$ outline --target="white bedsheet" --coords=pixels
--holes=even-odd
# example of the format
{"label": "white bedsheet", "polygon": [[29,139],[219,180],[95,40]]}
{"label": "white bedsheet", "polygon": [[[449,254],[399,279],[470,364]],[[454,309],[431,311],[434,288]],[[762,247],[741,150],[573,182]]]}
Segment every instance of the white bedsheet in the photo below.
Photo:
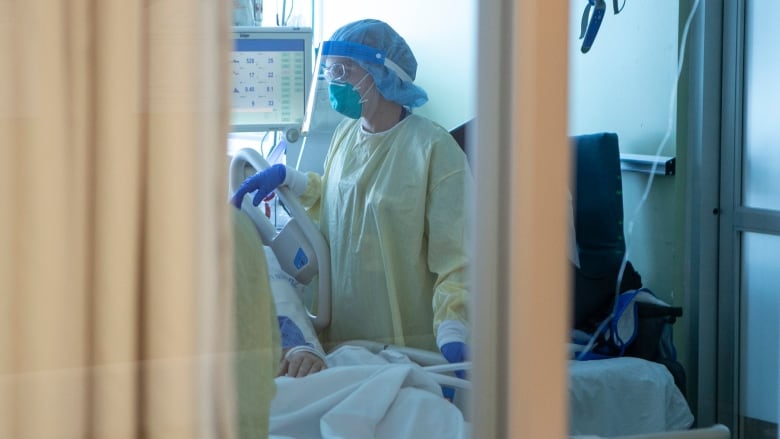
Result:
{"label": "white bedsheet", "polygon": [[[303,378],[276,378],[277,394],[271,405],[270,431],[272,439],[303,438],[385,438],[466,439],[471,437],[471,427],[457,407],[442,398],[440,388],[430,374],[400,354],[388,350],[375,354],[362,347],[345,345],[327,356],[329,369]],[[609,437],[687,429],[693,424],[693,416],[683,396],[674,384],[672,376],[663,365],[636,358],[624,358],[570,363],[569,379],[570,413],[570,434],[572,438]]]}
{"label": "white bedsheet", "polygon": [[593,435],[606,437],[687,429],[692,425],[694,418],[684,397],[674,383],[673,377],[663,365],[637,358],[624,357],[611,359],[588,361],[571,361],[569,370],[570,418],[570,435]]}
{"label": "white bedsheet", "polygon": [[[328,369],[304,378],[276,378],[277,394],[271,406],[270,428],[271,438],[394,438],[456,439],[471,437],[471,427],[457,407],[442,398],[440,387],[428,373],[401,354],[393,351],[382,351],[377,355],[359,346],[345,346],[327,355]],[[683,396],[675,385],[672,376],[663,365],[636,358],[623,357],[614,359],[570,362],[569,376],[570,414],[569,430],[572,437],[606,437],[687,429],[693,424],[693,417]],[[271,285],[278,313],[292,318],[301,329],[307,342],[321,349],[301,301],[302,286],[282,271],[272,252],[266,247]]]}
{"label": "white bedsheet", "polygon": [[361,347],[345,346],[328,355],[329,369],[303,378],[276,378],[277,394],[271,405],[270,437],[275,439],[288,438],[387,438],[464,439],[470,437],[470,427],[457,407],[442,397],[440,386],[420,366],[406,362],[402,359],[375,354]]}

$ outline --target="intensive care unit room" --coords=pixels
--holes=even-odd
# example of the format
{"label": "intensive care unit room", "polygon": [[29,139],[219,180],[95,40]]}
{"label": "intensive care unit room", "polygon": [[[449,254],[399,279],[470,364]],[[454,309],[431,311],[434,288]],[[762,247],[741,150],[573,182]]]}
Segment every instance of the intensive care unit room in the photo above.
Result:
{"label": "intensive care unit room", "polygon": [[780,129],[777,122],[780,2],[773,0],[425,0],[250,0],[0,1],[0,439],[140,438],[180,439],[553,438],[584,439],[780,439],[780,256]]}

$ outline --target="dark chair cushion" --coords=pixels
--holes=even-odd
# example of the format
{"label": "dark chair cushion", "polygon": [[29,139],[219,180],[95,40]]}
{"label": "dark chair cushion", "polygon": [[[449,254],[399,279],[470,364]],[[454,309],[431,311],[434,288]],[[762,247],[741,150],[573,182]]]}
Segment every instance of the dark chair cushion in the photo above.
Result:
{"label": "dark chair cushion", "polygon": [[[572,266],[573,314],[573,327],[590,333],[610,313],[616,294],[618,273],[625,253],[623,217],[622,181],[618,138],[615,133],[597,133],[571,137],[572,155],[572,168],[571,191],[573,199],[574,220],[580,264],[579,268]],[[628,262],[620,286],[620,292],[641,287],[641,277]]]}
{"label": "dark chair cushion", "polygon": [[577,242],[579,248],[580,266],[583,272],[590,276],[600,276],[610,273],[621,264],[625,251],[623,224],[623,207],[620,157],[617,134],[612,133],[599,133],[572,137],[572,157],[574,161],[572,176],[572,192]]}

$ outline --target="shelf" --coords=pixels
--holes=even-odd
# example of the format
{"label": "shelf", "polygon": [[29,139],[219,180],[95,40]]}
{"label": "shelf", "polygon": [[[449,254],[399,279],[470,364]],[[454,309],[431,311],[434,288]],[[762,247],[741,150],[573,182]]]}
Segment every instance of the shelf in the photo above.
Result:
{"label": "shelf", "polygon": [[625,171],[645,173],[653,173],[659,175],[675,175],[676,171],[675,167],[676,157],[647,155],[639,154],[630,154],[620,153],[621,170]]}

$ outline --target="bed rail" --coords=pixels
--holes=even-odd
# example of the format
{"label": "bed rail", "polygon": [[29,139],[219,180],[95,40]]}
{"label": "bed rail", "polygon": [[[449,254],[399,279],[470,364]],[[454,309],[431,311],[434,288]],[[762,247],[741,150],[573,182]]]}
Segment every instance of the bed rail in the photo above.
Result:
{"label": "bed rail", "polygon": [[[320,332],[329,325],[331,316],[330,271],[329,249],[326,241],[296,196],[285,185],[276,189],[276,193],[288,210],[292,219],[278,232],[260,208],[253,205],[251,195],[244,197],[241,207],[253,221],[264,243],[273,250],[283,270],[300,282],[307,285],[318,275],[317,304],[316,315],[307,306],[306,310],[316,331]],[[230,164],[229,181],[230,194],[233,194],[245,179],[253,173],[268,168],[270,164],[255,150],[247,148],[237,151]]]}

